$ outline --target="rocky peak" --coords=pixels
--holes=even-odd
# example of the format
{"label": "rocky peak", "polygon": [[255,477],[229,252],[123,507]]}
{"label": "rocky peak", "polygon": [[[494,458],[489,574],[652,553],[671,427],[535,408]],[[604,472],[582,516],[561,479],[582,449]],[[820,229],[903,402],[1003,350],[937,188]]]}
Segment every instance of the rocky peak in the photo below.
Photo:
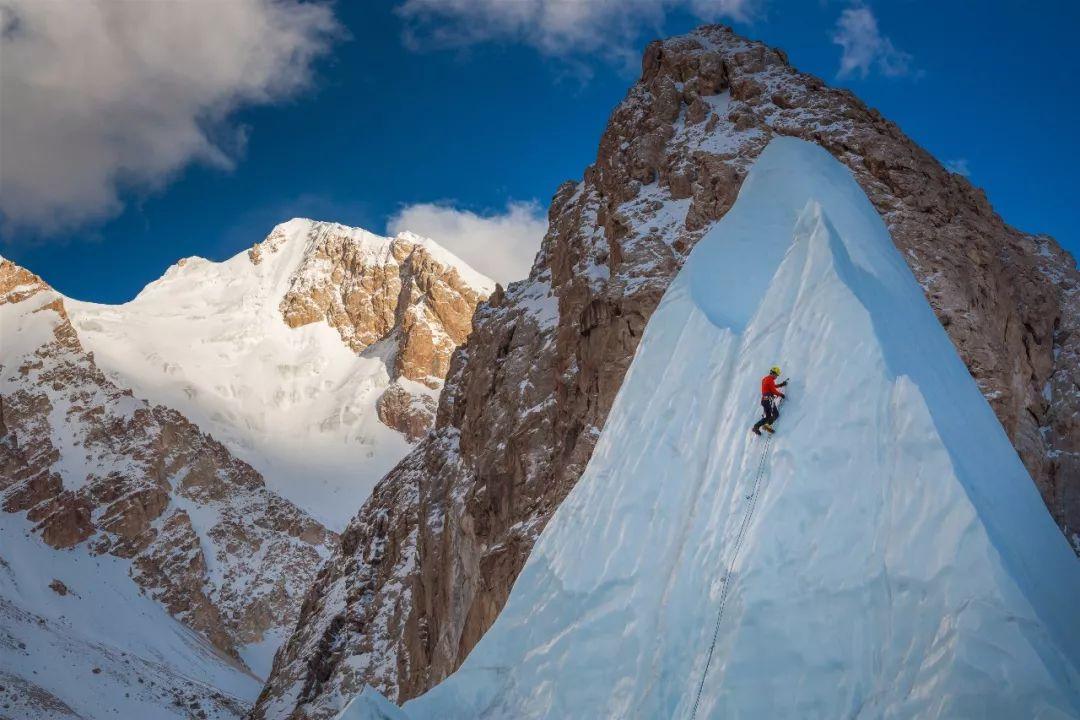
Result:
{"label": "rocky peak", "polygon": [[1075,421],[1080,409],[1080,317],[1076,300],[1080,279],[1074,260],[1051,240],[1008,227],[967,179],[949,172],[891,123],[850,94],[792,68],[784,54],[716,25],[650,45],[644,55],[642,76],[612,113],[594,162],[581,181],[560,186],[549,209],[549,229],[530,276],[478,306],[470,341],[453,355],[435,430],[386,477],[345,532],[339,550],[316,581],[297,630],[281,651],[255,711],[255,718],[330,718],[367,683],[399,702],[419,694],[452,672],[494,621],[537,536],[586,466],[649,316],[696,241],[730,208],[750,165],[774,135],[792,135],[817,143],[846,165],[879,211],[946,330],[997,414],[1066,534],[1073,538],[1080,523],[1080,469]]}
{"label": "rocky peak", "polygon": [[[381,237],[365,231],[313,222],[305,252],[281,301],[281,311],[289,328],[322,321],[335,329],[354,352],[361,353],[381,341],[392,340],[396,353],[394,374],[437,388],[442,385],[451,352],[469,336],[475,304],[488,296],[496,284],[472,271],[463,262],[429,240],[406,232],[393,237]],[[268,247],[280,246],[280,233],[276,231],[251,251],[260,258]]]}
{"label": "rocky peak", "polygon": [[[434,417],[434,395],[415,387],[416,383],[437,392],[442,386],[452,352],[468,338],[476,305],[493,291],[494,283],[430,240],[407,232],[390,238],[339,225],[309,222],[303,258],[294,270],[279,308],[287,325],[294,328],[317,322],[326,322],[354,352],[376,351],[386,354],[394,390],[379,400],[380,417],[392,427],[416,437],[416,413],[406,417],[393,410],[403,393],[410,396],[410,405],[426,407],[424,425],[429,427]],[[256,264],[283,246],[284,231],[277,229],[248,253]],[[414,383],[399,383],[400,378]]]}
{"label": "rocky peak", "polygon": [[12,304],[22,302],[38,292],[46,291],[50,288],[40,277],[0,256],[0,304]]}

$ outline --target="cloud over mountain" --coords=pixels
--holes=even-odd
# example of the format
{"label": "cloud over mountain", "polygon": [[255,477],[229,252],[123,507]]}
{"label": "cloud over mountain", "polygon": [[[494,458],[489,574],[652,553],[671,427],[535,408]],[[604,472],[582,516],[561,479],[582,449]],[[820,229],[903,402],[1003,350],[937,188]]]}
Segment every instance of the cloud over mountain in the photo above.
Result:
{"label": "cloud over mountain", "polygon": [[528,273],[547,228],[547,221],[541,207],[535,202],[515,202],[511,201],[503,213],[483,215],[442,203],[419,203],[406,206],[389,219],[387,231],[390,235],[406,230],[433,239],[463,259],[480,272],[503,284],[525,278]]}
{"label": "cloud over mountain", "polygon": [[404,39],[408,46],[417,49],[432,47],[461,47],[489,41],[521,42],[532,46],[545,55],[562,58],[598,55],[615,62],[630,65],[636,64],[640,50],[634,42],[643,30],[661,28],[667,14],[676,11],[687,12],[704,21],[729,20],[746,21],[756,16],[761,0],[537,0],[526,2],[499,0],[406,0],[396,10],[406,23]]}
{"label": "cloud over mountain", "polygon": [[0,212],[6,230],[20,228],[55,234],[120,212],[125,188],[143,192],[160,187],[192,161],[230,168],[243,148],[247,131],[231,117],[242,106],[281,100],[310,85],[313,61],[325,52],[341,30],[328,5],[290,0],[232,0],[226,3],[113,2],[98,0],[70,3],[0,0],[4,71],[0,76],[0,145],[4,152],[0,166]]}
{"label": "cloud over mountain", "polygon": [[857,3],[844,10],[838,18],[832,40],[843,48],[838,76],[843,78],[855,75],[864,78],[875,70],[888,77],[908,76],[912,71],[912,55],[896,48],[890,39],[881,33],[876,17],[870,7]]}

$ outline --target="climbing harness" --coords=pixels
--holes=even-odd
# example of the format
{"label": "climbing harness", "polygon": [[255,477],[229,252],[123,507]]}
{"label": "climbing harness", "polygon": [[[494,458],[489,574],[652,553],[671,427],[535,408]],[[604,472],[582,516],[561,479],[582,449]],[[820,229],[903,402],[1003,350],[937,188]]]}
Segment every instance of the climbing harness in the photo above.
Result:
{"label": "climbing harness", "polygon": [[707,657],[690,715],[690,720],[696,719],[703,688],[715,649],[730,587],[731,576],[734,570],[742,544],[755,510],[758,496],[758,490],[764,475],[764,470],[773,435],[770,433],[765,439],[750,497],[750,501],[744,511],[742,522],[738,531],[734,548],[727,570],[722,580],[723,586],[712,638]]}

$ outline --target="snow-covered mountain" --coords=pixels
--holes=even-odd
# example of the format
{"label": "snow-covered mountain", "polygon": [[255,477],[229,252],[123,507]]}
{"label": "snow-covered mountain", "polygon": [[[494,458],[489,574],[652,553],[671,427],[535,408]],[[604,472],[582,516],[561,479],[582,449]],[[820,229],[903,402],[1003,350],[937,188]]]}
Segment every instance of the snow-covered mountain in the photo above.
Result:
{"label": "snow-covered mountain", "polygon": [[295,219],[276,228],[264,242],[221,264],[193,257],[182,261],[125,306],[102,306],[66,299],[29,271],[0,257],[0,696],[0,716],[19,718],[238,718],[247,712],[269,670],[273,654],[296,621],[306,591],[338,540],[334,530],[363,502],[374,483],[430,426],[450,354],[468,336],[475,304],[495,286],[435,243],[406,233],[390,239],[334,224]]}
{"label": "snow-covered mountain", "polygon": [[180,261],[126,305],[112,306],[65,300],[74,328],[106,375],[141,398],[178,410],[257,470],[272,490],[300,506],[331,528],[340,531],[379,480],[430,426],[451,352],[467,337],[475,304],[492,292],[494,283],[430,240],[406,233],[392,239],[336,224],[297,219],[276,227],[266,240],[222,263],[195,257]]}
{"label": "snow-covered mountain", "polygon": [[69,320],[64,299],[31,272],[0,258],[0,508],[0,673],[19,700],[11,717],[102,717],[123,711],[122,717],[187,717],[197,709],[217,717],[238,717],[245,711],[284,632],[295,622],[301,600],[322,559],[330,553],[337,537],[296,506],[267,489],[257,473],[173,409],[151,405],[106,378],[82,345]]}
{"label": "snow-covered mountain", "polygon": [[[1064,536],[1080,549],[1080,278],[1074,259],[1051,238],[1011,228],[970,180],[951,172],[886,118],[851,94],[792,67],[784,53],[717,25],[650,44],[644,53],[641,76],[613,111],[593,162],[578,182],[565,182],[552,199],[549,229],[528,279],[512,284],[478,307],[469,345],[454,355],[434,430],[384,479],[342,536],[344,541],[316,580],[293,636],[282,647],[253,715],[260,720],[333,717],[368,684],[397,704],[423,694],[459,667],[498,616],[543,529],[588,465],[650,316],[695,246],[727,215],[756,159],[777,136],[814,142],[847,168],[877,213],[967,369],[1021,459]],[[744,413],[756,410],[749,397]]]}
{"label": "snow-covered mountain", "polygon": [[[1080,716],[1080,567],[1003,430],[930,308],[875,210],[847,169],[820,148],[797,139],[777,138],[759,155],[732,209],[698,244],[653,315],[586,471],[541,536],[498,619],[454,675],[404,707],[403,719],[739,717],[1064,718]],[[774,438],[752,436],[760,377],[779,360],[793,376]],[[368,697],[343,715],[351,720],[394,714]]]}

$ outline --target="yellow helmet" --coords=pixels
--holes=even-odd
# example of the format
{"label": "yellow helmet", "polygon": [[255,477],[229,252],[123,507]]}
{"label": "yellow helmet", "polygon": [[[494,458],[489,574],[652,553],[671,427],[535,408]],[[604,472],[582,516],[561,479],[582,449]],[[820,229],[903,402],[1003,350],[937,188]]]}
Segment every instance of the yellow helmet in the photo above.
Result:
{"label": "yellow helmet", "polygon": [[779,366],[773,366],[770,370],[771,374],[777,375],[778,377],[781,373],[781,370]]}

